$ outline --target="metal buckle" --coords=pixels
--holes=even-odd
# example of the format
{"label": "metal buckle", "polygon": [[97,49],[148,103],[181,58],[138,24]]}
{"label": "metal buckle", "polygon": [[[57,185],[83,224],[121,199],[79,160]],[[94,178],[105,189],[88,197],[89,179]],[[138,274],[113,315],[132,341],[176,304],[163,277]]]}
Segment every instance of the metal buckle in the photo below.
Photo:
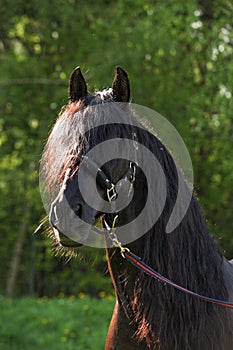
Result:
{"label": "metal buckle", "polygon": [[120,249],[120,252],[123,258],[125,258],[125,252],[130,252],[129,248],[122,246],[121,242],[119,241],[115,232],[116,228],[116,224],[119,216],[117,215],[116,215],[112,223],[112,227],[109,226],[105,219],[104,220],[105,225],[107,229],[109,236],[114,246]]}
{"label": "metal buckle", "polygon": [[113,184],[111,184],[111,187],[107,189],[107,197],[109,202],[110,202],[114,201],[117,197],[117,193],[115,187],[115,185]]}

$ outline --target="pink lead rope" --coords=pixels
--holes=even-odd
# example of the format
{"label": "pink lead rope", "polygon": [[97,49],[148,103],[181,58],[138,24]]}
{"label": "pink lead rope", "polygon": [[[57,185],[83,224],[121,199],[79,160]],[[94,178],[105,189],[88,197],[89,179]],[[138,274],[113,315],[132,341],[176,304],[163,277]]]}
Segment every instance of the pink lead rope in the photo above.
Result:
{"label": "pink lead rope", "polygon": [[225,307],[233,309],[233,303],[207,297],[194,292],[187,289],[171,281],[157,272],[141,260],[141,258],[131,252],[126,248],[126,249],[123,248],[122,254],[125,258],[128,261],[136,267],[141,270],[145,273],[154,278],[168,285],[172,286],[177,289],[202,300]]}

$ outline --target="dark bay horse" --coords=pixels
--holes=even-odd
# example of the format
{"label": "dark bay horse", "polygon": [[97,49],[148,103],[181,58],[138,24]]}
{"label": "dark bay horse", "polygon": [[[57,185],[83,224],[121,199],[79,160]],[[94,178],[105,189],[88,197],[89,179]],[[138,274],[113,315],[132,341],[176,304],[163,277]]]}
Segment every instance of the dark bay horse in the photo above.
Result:
{"label": "dark bay horse", "polygon": [[[101,217],[104,233],[115,225],[115,237],[119,237],[117,230],[124,226],[128,229],[121,232],[121,241],[125,240],[125,246],[163,276],[185,288],[205,296],[231,302],[233,301],[233,266],[220,253],[213,238],[207,229],[198,203],[192,193],[186,213],[180,222],[170,234],[166,234],[166,226],[176,201],[178,190],[178,171],[171,154],[157,137],[139,123],[130,108],[130,91],[128,74],[118,66],[111,89],[90,94],[80,68],[76,68],[71,75],[69,91],[69,103],[62,110],[49,137],[43,154],[41,172],[47,193],[50,198],[49,209],[50,222],[54,229],[55,239],[68,250],[89,242],[90,231],[97,219]],[[108,333],[105,350],[147,350],[233,350],[233,310],[228,308],[201,300],[158,281],[131,264],[123,257],[119,248],[106,244],[109,237],[105,238],[109,269],[116,294],[116,303]],[[128,225],[133,218],[139,217],[146,205],[148,196],[152,190],[137,157],[138,145],[142,145],[155,155],[162,173],[151,174],[155,183],[160,180],[161,174],[165,175],[166,199],[157,195],[152,206],[151,216],[163,200],[163,209],[158,211],[157,220],[142,234],[133,239],[135,227]],[[128,184],[121,192],[123,200],[133,187],[133,192],[123,209],[112,206],[113,211],[98,207],[98,201],[114,202],[116,196],[115,187],[119,188],[124,183]],[[125,139],[133,141],[134,159],[130,161],[131,150],[128,155],[119,156],[118,144]],[[104,156],[116,138],[118,143],[114,145],[117,156],[109,159]],[[90,152],[103,142],[106,146],[98,150],[96,158],[88,162]],[[82,164],[86,162],[89,168],[84,171],[80,177]],[[145,227],[150,219],[150,214],[143,218]],[[93,200],[93,205],[85,201],[86,194]],[[120,122],[115,122],[115,114],[120,115]],[[128,116],[132,123],[124,121],[124,115]],[[145,169],[150,169],[150,164],[145,164]],[[184,185],[187,192],[191,191],[188,186]],[[101,163],[103,156],[106,161]],[[113,109],[107,109],[111,104]]]}

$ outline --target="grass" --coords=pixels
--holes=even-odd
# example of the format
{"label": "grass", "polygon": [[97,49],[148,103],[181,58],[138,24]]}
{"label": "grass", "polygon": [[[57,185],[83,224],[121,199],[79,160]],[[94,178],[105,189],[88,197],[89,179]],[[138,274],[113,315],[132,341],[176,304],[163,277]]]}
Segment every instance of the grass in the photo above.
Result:
{"label": "grass", "polygon": [[78,299],[74,297],[67,298],[47,299],[33,299],[29,298],[17,299],[10,299],[0,298],[0,350],[37,350],[41,349],[58,350],[99,350],[104,349],[105,340],[114,304],[114,300],[102,299],[92,299],[88,297],[82,296]]}

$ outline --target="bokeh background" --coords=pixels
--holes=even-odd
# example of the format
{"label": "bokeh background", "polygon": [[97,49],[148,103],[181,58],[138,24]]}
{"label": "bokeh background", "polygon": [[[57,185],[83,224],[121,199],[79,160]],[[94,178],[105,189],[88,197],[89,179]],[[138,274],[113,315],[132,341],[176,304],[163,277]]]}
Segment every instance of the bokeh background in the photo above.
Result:
{"label": "bokeh background", "polygon": [[159,0],[122,0],[118,1],[106,0],[91,1],[87,0],[43,0],[19,1],[0,0],[0,181],[0,295],[10,297],[34,296],[39,297],[75,296],[106,297],[114,293],[107,271],[104,251],[90,248],[80,248],[80,257],[67,262],[53,254],[50,240],[44,234],[32,235],[34,230],[45,215],[40,196],[38,180],[39,160],[49,131],[62,106],[67,103],[67,87],[70,74],[74,67],[80,64],[90,91],[111,86],[116,65],[120,65],[128,71],[131,83],[132,102],[152,108],[162,114],[175,126],[185,142],[193,161],[196,193],[203,210],[209,228],[218,241],[220,249],[228,258],[233,256],[233,95],[233,5],[231,1],[213,0]]}

